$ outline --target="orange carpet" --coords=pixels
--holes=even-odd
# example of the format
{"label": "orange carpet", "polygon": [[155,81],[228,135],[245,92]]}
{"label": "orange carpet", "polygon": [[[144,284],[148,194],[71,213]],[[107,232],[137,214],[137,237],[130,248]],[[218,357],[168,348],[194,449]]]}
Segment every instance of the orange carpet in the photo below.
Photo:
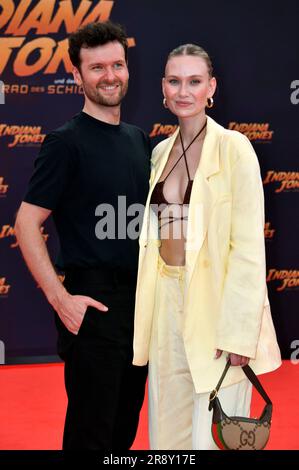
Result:
{"label": "orange carpet", "polygon": [[[63,366],[59,364],[40,364],[38,365],[0,366],[0,450],[48,450],[60,449],[66,401],[63,382]],[[267,448],[281,450],[299,449],[299,404],[297,396],[297,391],[299,387],[299,364],[296,366],[285,360],[282,367],[274,373],[261,375],[260,380],[268,392],[274,404],[274,410],[271,436]],[[133,448],[141,450],[148,449],[147,418],[147,398],[145,402],[141,414],[140,424]],[[255,393],[253,398],[252,415],[258,417],[263,406],[263,400]]]}

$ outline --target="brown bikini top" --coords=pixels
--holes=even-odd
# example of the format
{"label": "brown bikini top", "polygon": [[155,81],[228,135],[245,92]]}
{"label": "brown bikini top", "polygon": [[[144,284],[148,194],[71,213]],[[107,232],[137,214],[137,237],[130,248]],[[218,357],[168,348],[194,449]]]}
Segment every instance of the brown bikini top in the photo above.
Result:
{"label": "brown bikini top", "polygon": [[[187,220],[187,216],[175,217],[170,215],[167,217],[161,218],[161,214],[165,207],[165,206],[176,205],[182,206],[186,204],[189,204],[190,200],[193,183],[193,180],[191,180],[186,156],[186,152],[196,139],[200,135],[207,125],[207,120],[204,125],[201,129],[192,140],[185,150],[180,130],[179,134],[183,151],[182,155],[178,159],[164,179],[163,181],[157,182],[154,189],[152,193],[150,202],[151,206],[156,213],[160,222],[162,222],[162,219],[169,219],[160,226],[160,230],[163,225],[172,223],[178,220]],[[170,202],[165,198],[164,193],[164,185],[166,180],[183,157],[184,157],[185,164],[188,178],[188,182],[184,197],[182,203],[174,202]]]}

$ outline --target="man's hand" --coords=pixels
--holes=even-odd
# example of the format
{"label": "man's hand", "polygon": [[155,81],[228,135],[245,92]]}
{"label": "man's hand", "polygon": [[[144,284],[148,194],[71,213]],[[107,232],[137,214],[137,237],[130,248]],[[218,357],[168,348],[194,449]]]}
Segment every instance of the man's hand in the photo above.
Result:
{"label": "man's hand", "polygon": [[[230,360],[232,366],[243,366],[248,365],[250,358],[245,356],[243,356],[233,353],[228,353],[228,356]],[[215,357],[217,360],[220,356],[221,357],[223,351],[217,348]]]}
{"label": "man's hand", "polygon": [[79,295],[73,295],[69,294],[65,289],[62,294],[59,298],[52,302],[53,307],[57,312],[61,320],[69,331],[74,334],[77,335],[80,327],[83,321],[86,311],[88,307],[93,307],[97,309],[102,312],[107,312],[108,308],[100,302],[95,300],[91,297]]}

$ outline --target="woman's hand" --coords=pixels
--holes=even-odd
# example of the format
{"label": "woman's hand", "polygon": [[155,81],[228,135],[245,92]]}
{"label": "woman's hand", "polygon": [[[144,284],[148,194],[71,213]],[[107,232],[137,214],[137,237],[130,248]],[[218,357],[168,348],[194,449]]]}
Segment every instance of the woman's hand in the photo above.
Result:
{"label": "woman's hand", "polygon": [[[229,357],[232,366],[243,366],[248,365],[250,358],[245,356],[241,356],[241,355],[229,352],[228,355],[228,359]],[[217,348],[215,357],[217,360],[220,356],[221,357],[223,351]]]}

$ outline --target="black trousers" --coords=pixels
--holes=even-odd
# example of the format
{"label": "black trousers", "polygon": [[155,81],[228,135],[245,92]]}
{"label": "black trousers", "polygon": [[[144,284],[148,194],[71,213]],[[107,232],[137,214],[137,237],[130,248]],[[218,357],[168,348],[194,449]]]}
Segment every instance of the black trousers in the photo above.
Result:
{"label": "black trousers", "polygon": [[58,352],[65,362],[65,385],[68,398],[68,404],[65,423],[63,445],[63,450],[128,450],[133,443],[137,430],[140,410],[143,403],[147,371],[147,367],[132,366],[133,351],[132,351],[136,274],[120,271],[92,269],[74,269],[66,272],[65,287],[72,295],[86,295],[102,302],[109,308],[108,312],[102,312],[92,308],[88,308],[78,334],[74,335],[67,330],[56,313],[56,322],[58,330]]}

